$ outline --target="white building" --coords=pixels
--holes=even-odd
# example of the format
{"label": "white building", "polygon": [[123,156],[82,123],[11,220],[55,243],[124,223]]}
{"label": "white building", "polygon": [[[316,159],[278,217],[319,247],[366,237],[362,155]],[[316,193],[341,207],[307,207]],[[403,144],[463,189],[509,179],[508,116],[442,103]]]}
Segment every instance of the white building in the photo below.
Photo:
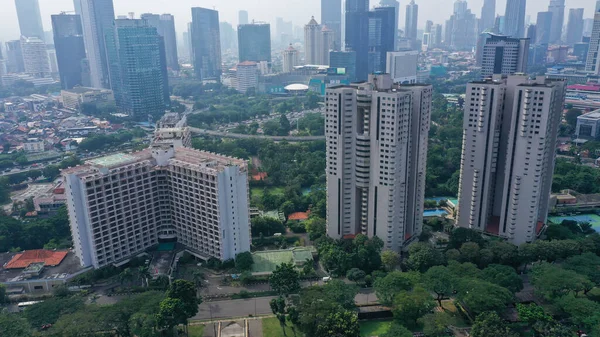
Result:
{"label": "white building", "polygon": [[577,123],[575,135],[579,138],[588,139],[596,139],[600,138],[600,110],[596,110],[583,115],[577,117]]}
{"label": "white building", "polygon": [[235,84],[235,89],[240,92],[245,93],[251,88],[258,88],[258,76],[259,72],[258,67],[256,62],[248,61],[237,64],[236,79]]}
{"label": "white building", "polygon": [[284,50],[283,55],[283,73],[291,73],[294,69],[294,67],[299,65],[300,64],[299,59],[299,54],[297,50],[290,44],[288,48]]}
{"label": "white building", "polygon": [[394,83],[409,84],[417,83],[417,73],[419,52],[415,50],[408,51],[387,52],[386,72],[391,76]]}
{"label": "white building", "polygon": [[524,75],[503,78],[498,75],[492,79],[468,84],[465,103],[463,146],[459,192],[458,226],[487,232],[507,239],[516,245],[534,241],[541,227],[546,224],[555,158],[555,147],[565,99],[565,81],[551,80],[541,77],[531,81]]}
{"label": "white building", "polygon": [[335,41],[335,32],[325,26],[318,24],[316,20],[312,17],[309,23],[304,28],[305,37],[304,41],[305,55],[305,64],[310,65],[329,65],[329,53],[333,48]]}
{"label": "white building", "polygon": [[482,78],[490,77],[495,74],[506,75],[511,75],[517,73],[526,73],[527,67],[529,48],[529,39],[521,39],[489,33],[482,48],[482,67],[481,72]]}
{"label": "white building", "polygon": [[389,74],[369,76],[369,81],[365,83],[331,87],[326,90],[325,134],[327,145],[327,232],[330,237],[339,238],[360,233],[381,238],[389,249],[398,250],[421,233],[422,228],[426,165],[432,96],[432,86],[404,86],[393,84]]}
{"label": "white building", "polygon": [[599,75],[600,73],[600,56],[599,58],[600,50],[600,12],[596,12],[594,18],[594,22],[590,39],[589,49],[587,59],[586,66],[585,70],[594,74]]}
{"label": "white building", "polygon": [[61,90],[61,99],[65,108],[75,110],[80,110],[85,103],[102,104],[114,104],[115,100],[112,90],[81,87],[77,87],[67,90]]}
{"label": "white building", "polygon": [[29,153],[33,153],[44,152],[45,150],[45,143],[43,139],[34,138],[30,138],[25,142],[23,144],[23,148],[25,152]]}
{"label": "white building", "polygon": [[164,240],[171,241],[175,239],[194,255],[204,259],[214,257],[223,260],[234,258],[238,253],[250,251],[247,163],[238,159],[176,146],[172,143],[162,143],[145,150],[131,154],[119,154],[91,160],[84,165],[63,171],[72,233],[75,251],[83,266],[93,266],[97,268],[127,260]]}
{"label": "white building", "polygon": [[21,36],[21,46],[23,57],[25,73],[35,77],[45,77],[50,75],[51,71],[47,51],[46,44],[40,38],[34,37],[29,37]]}

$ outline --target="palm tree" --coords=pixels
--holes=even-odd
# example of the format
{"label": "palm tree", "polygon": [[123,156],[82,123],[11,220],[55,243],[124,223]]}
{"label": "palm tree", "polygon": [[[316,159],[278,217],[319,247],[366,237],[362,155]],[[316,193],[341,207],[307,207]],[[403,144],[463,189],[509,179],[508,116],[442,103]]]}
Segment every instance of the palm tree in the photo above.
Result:
{"label": "palm tree", "polygon": [[149,285],[149,279],[151,276],[151,274],[148,267],[146,266],[141,266],[139,267],[138,268],[138,274],[142,281],[142,287],[144,287],[144,280],[147,288]]}
{"label": "palm tree", "polygon": [[198,269],[194,269],[192,272],[193,281],[197,289],[197,293],[201,287],[202,288],[205,277],[204,273],[200,270]]}

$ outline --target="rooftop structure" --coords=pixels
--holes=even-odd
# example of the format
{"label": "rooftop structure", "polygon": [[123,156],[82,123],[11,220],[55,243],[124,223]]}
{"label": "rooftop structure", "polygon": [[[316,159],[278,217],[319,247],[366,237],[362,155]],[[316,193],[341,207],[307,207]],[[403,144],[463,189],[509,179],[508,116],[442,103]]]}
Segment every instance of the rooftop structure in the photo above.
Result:
{"label": "rooftop structure", "polygon": [[41,263],[48,266],[54,266],[59,265],[66,256],[68,252],[66,251],[35,250],[34,250],[26,251],[17,254],[3,267],[6,269],[23,269],[28,267],[32,264]]}

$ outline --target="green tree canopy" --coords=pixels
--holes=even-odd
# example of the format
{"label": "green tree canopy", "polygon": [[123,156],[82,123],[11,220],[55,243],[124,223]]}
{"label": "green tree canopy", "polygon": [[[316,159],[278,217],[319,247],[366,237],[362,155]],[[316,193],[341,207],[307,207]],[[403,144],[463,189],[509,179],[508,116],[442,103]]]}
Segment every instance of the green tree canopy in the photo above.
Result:
{"label": "green tree canopy", "polygon": [[288,295],[296,292],[300,289],[299,278],[299,274],[292,263],[282,263],[275,269],[269,279],[270,287],[279,294],[287,296]]}
{"label": "green tree canopy", "polygon": [[419,319],[429,312],[435,307],[435,303],[430,294],[424,288],[416,286],[412,291],[402,291],[396,294],[394,298],[392,310],[395,320],[408,327],[417,327]]}
{"label": "green tree canopy", "polygon": [[519,335],[511,330],[507,325],[505,321],[500,318],[497,313],[493,312],[486,312],[478,315],[472,328],[471,333],[471,337],[518,337]]}
{"label": "green tree canopy", "polygon": [[396,294],[402,291],[410,291],[415,285],[414,275],[397,271],[392,271],[384,277],[376,279],[374,286],[377,297],[382,305],[391,306]]}

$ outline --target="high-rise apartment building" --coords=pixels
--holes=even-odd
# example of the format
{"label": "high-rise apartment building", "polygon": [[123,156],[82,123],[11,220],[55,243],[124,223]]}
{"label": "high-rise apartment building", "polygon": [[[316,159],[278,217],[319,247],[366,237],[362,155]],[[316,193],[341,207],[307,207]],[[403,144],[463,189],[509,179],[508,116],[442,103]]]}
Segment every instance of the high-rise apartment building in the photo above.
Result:
{"label": "high-rise apartment building", "polygon": [[214,79],[220,80],[221,72],[221,47],[220,38],[219,15],[218,11],[197,7],[192,8],[191,41],[192,52],[195,75],[199,80]]}
{"label": "high-rise apartment building", "polygon": [[271,41],[270,24],[266,23],[255,22],[238,26],[238,37],[239,59],[240,62],[248,61],[257,62],[266,61],[270,64],[272,60],[271,55]]}
{"label": "high-rise apartment building", "polygon": [[115,16],[113,4],[113,0],[74,0],[76,12],[81,16],[82,25],[84,34],[84,39],[90,71],[90,79],[92,87],[99,88],[111,88],[106,45],[105,40],[107,35],[111,37],[114,33],[113,29]]}
{"label": "high-rise apartment building", "polygon": [[322,24],[328,28],[333,31],[333,35],[334,40],[333,47],[334,50],[341,50],[342,46],[342,0],[321,0],[321,16]]}
{"label": "high-rise apartment building", "polygon": [[404,51],[388,52],[387,54],[386,73],[391,75],[392,82],[402,84],[412,84],[417,83],[418,62],[419,52],[415,50],[410,50],[408,51]]}
{"label": "high-rise apartment building", "polygon": [[50,75],[51,71],[45,42],[37,37],[28,37],[22,36],[20,41],[24,67],[24,72],[34,77],[45,77]]}
{"label": "high-rise apartment building", "polygon": [[88,161],[83,165],[63,171],[75,252],[83,265],[98,268],[123,261],[144,251],[160,242],[176,240],[194,255],[204,259],[214,257],[223,260],[234,258],[238,253],[250,251],[247,164],[242,160],[194,150],[179,146],[187,129],[158,130],[154,144],[150,149],[130,154],[118,154]]}
{"label": "high-rise apartment building", "polygon": [[552,19],[552,23],[550,37],[550,43],[556,43],[562,41],[562,35],[564,22],[565,4],[565,0],[550,0],[548,11],[553,13]]}
{"label": "high-rise apartment building", "polygon": [[283,52],[283,67],[282,72],[285,73],[289,73],[293,71],[295,66],[297,66],[300,64],[299,57],[299,52],[290,44],[288,48],[286,48]]}
{"label": "high-rise apartment building", "polygon": [[240,10],[238,13],[238,25],[242,25],[250,23],[249,22],[249,16],[247,11],[245,10]]}
{"label": "high-rise apartment building", "polygon": [[388,52],[394,51],[394,43],[395,36],[393,28],[395,24],[395,9],[392,7],[377,7],[368,13],[369,15],[369,62],[368,71],[369,73],[378,72],[385,72],[386,66],[386,57]]}
{"label": "high-rise apartment building", "polygon": [[594,23],[591,36],[590,37],[590,41],[585,70],[592,73],[597,75],[600,74],[600,12],[595,12]]}
{"label": "high-rise apartment building", "polygon": [[394,50],[398,49],[399,27],[400,8],[400,4],[399,1],[395,0],[381,0],[379,5],[381,6],[379,7],[393,7],[395,10],[395,15],[394,36]]}
{"label": "high-rise apartment building", "polygon": [[28,37],[37,37],[43,41],[45,37],[38,0],[15,0],[15,3],[20,30],[20,35]]}
{"label": "high-rise apartment building", "polygon": [[546,224],[555,158],[555,147],[565,99],[565,82],[546,79],[542,77],[532,80],[523,75],[504,78],[499,76],[479,82],[472,82],[467,85],[459,194],[458,226],[488,232],[505,238],[516,245],[534,241],[542,226]]}
{"label": "high-rise apartment building", "polygon": [[581,42],[583,34],[583,23],[584,8],[571,8],[569,11],[568,23],[567,25],[566,38],[565,42],[570,45],[574,45],[576,43]]}
{"label": "high-rise apartment building", "polygon": [[506,10],[505,15],[505,25],[504,30],[501,34],[516,38],[521,38],[525,36],[525,27],[526,5],[526,0],[507,0]]}
{"label": "high-rise apartment building", "polygon": [[356,80],[363,81],[367,80],[369,55],[369,18],[368,14],[369,8],[369,0],[347,0],[345,8],[345,51],[354,51],[356,56]]}
{"label": "high-rise apartment building", "polygon": [[550,44],[550,37],[552,29],[552,24],[553,20],[552,19],[553,13],[548,11],[549,12],[539,12],[537,16],[536,29],[536,39],[535,44]]}
{"label": "high-rise apartment building", "polygon": [[450,48],[454,50],[469,50],[476,46],[478,33],[477,30],[477,19],[476,17],[467,6],[467,2],[464,0],[456,0],[454,7],[454,12],[450,19],[446,21],[445,39],[445,44]]}
{"label": "high-rise apartment building", "polygon": [[316,20],[312,17],[308,24],[304,28],[304,58],[306,64],[313,65],[322,64],[322,57],[323,51],[321,31],[322,31],[322,26],[318,24]]}
{"label": "high-rise apartment building", "polygon": [[84,67],[86,56],[82,25],[79,15],[72,15],[64,14],[51,16],[54,38],[54,42],[62,90],[71,89],[76,86],[84,86]]}
{"label": "high-rise apartment building", "polygon": [[364,234],[370,237],[376,236],[383,240],[386,248],[398,251],[409,241],[421,233],[422,228],[426,165],[432,96],[432,87],[415,85],[403,86],[393,84],[390,74],[378,75],[371,74],[368,82],[327,88],[325,97],[326,111],[325,133],[327,141],[327,232],[330,237],[338,239],[349,235]]}
{"label": "high-rise apartment building", "polygon": [[482,57],[482,65],[481,74],[484,79],[496,74],[505,75],[511,75],[517,73],[525,73],[527,70],[529,47],[530,44],[529,39],[524,38],[522,39],[488,33],[488,36],[483,46]]}
{"label": "high-rise apartment building", "polygon": [[9,73],[21,73],[25,71],[22,51],[21,46],[21,40],[14,40],[12,41],[7,41],[5,44],[6,49],[7,71]]}
{"label": "high-rise apartment building", "polygon": [[483,32],[487,29],[493,29],[495,24],[496,14],[496,0],[485,0],[482,7],[480,23],[479,32]]}
{"label": "high-rise apartment building", "polygon": [[238,64],[236,68],[236,84],[235,89],[242,93],[247,93],[249,89],[257,89],[258,85],[258,79],[259,71],[258,66],[256,62],[249,61],[245,61]]}
{"label": "high-rise apartment building", "polygon": [[177,43],[174,19],[174,16],[170,14],[162,14],[162,15],[147,13],[145,13],[140,16],[141,19],[147,20],[149,25],[156,28],[159,34],[164,40],[167,67],[174,71],[178,71],[180,69],[178,60]]}
{"label": "high-rise apartment building", "polygon": [[155,27],[150,26],[146,20],[136,19],[116,19],[115,24],[114,35],[106,37],[107,50],[112,88],[119,111],[133,116],[162,115],[168,103],[165,96],[165,88],[168,88],[168,79],[166,75],[166,65],[164,55],[164,44]]}
{"label": "high-rise apartment building", "polygon": [[412,41],[413,46],[417,38],[418,16],[418,5],[412,0],[406,7],[405,31],[405,37]]}

